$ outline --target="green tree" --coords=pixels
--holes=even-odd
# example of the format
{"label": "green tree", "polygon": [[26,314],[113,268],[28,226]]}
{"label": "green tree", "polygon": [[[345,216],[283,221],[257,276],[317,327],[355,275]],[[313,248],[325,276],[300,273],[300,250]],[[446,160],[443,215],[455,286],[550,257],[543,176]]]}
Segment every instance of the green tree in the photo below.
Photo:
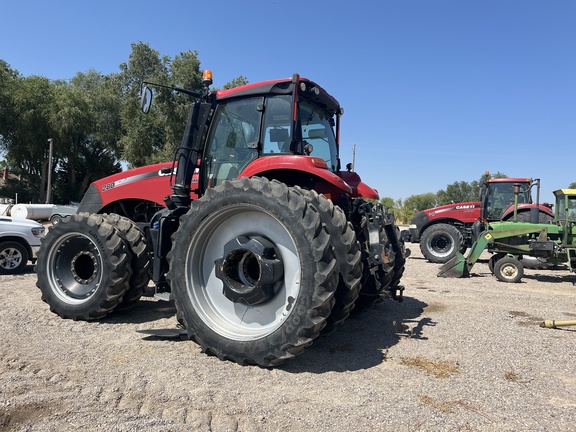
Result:
{"label": "green tree", "polygon": [[[121,116],[124,135],[120,141],[123,158],[132,166],[139,166],[173,159],[175,152],[181,141],[187,118],[192,101],[190,97],[164,88],[154,88],[154,108],[146,115],[142,114],[139,107],[139,95],[141,83],[146,81],[164,85],[179,87],[194,91],[202,91],[202,73],[197,51],[188,51],[178,54],[173,60],[166,56],[161,56],[159,52],[143,42],[133,43],[128,62],[120,65],[121,97],[123,101]],[[223,87],[230,88],[249,83],[245,77],[239,76]]]}
{"label": "green tree", "polygon": [[53,169],[52,202],[67,202],[71,200],[79,200],[90,182],[121,169],[116,160],[118,154],[118,140],[121,133],[119,118],[120,104],[117,94],[104,77],[94,71],[77,75],[68,83],[64,81],[51,81],[43,77],[33,76],[24,78],[9,69],[4,61],[0,66],[2,108],[0,112],[0,147],[4,154],[10,171],[20,176],[21,181],[17,184],[6,184],[2,195],[12,197],[15,189],[20,189],[19,200],[44,203],[46,199],[49,156],[48,138],[53,138],[54,148],[52,162]]}
{"label": "green tree", "polygon": [[443,205],[453,203],[472,201],[476,201],[478,198],[479,184],[477,180],[470,183],[463,181],[458,181],[447,186],[446,190],[441,190],[437,192],[437,201],[438,205]]}
{"label": "green tree", "polygon": [[405,199],[403,202],[402,208],[399,211],[399,219],[404,223],[409,223],[412,219],[416,212],[437,206],[437,201],[436,194],[430,192],[425,194],[413,195]]}
{"label": "green tree", "polygon": [[574,182],[570,184],[568,188],[572,189],[576,189],[576,182]]}
{"label": "green tree", "polygon": [[482,175],[478,181],[467,182],[465,181],[458,181],[448,185],[445,190],[441,190],[437,192],[437,205],[446,205],[446,204],[463,202],[478,201],[479,197],[480,184],[485,181],[491,178],[507,178],[506,174],[498,172],[492,176],[488,171]]}
{"label": "green tree", "polygon": [[395,203],[393,199],[388,197],[384,197],[380,199],[380,203],[385,207],[392,209],[396,208],[395,207]]}
{"label": "green tree", "polygon": [[192,101],[190,97],[164,88],[155,88],[154,109],[144,116],[139,107],[139,94],[142,82],[152,82],[164,85],[173,86],[199,91],[202,89],[202,75],[197,51],[189,51],[181,53],[172,60],[167,56],[160,56],[159,51],[152,49],[146,42],[133,43],[128,62],[121,65],[119,78],[122,83],[122,95],[123,105],[121,115],[122,125],[125,133],[120,142],[123,152],[123,157],[132,166],[139,166],[172,159],[176,149],[180,144],[190,106]]}
{"label": "green tree", "polygon": [[48,145],[47,140],[53,132],[48,117],[50,112],[54,91],[53,87],[48,79],[37,76],[22,78],[18,74],[6,69],[5,61],[2,76],[2,108],[0,116],[0,147],[3,152],[10,171],[20,176],[23,185],[36,193],[30,199],[35,201],[45,198],[48,161]]}
{"label": "green tree", "polygon": [[241,75],[230,82],[226,83],[223,88],[226,89],[230,89],[244,85],[248,84],[249,82],[247,78]]}

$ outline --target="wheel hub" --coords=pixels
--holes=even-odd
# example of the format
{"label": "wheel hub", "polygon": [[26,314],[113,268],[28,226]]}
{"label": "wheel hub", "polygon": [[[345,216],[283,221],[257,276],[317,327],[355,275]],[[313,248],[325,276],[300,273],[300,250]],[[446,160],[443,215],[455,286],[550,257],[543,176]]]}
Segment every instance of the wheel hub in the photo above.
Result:
{"label": "wheel hub", "polygon": [[81,251],[74,256],[71,262],[71,271],[74,278],[78,283],[84,284],[88,284],[94,280],[97,274],[98,265],[97,260],[94,254],[88,251]]}
{"label": "wheel hub", "polygon": [[283,278],[284,273],[283,264],[273,244],[265,238],[259,237],[249,238],[242,236],[234,239],[225,244],[223,257],[216,260],[216,275],[223,283],[223,293],[225,297],[234,302],[241,302],[251,305],[259,304],[271,298],[275,293]]}
{"label": "wheel hub", "polygon": [[511,265],[507,265],[502,267],[501,272],[504,276],[511,279],[517,275],[518,271],[516,267]]}
{"label": "wheel hub", "polygon": [[53,266],[54,276],[54,280],[62,293],[66,298],[77,299],[85,299],[90,297],[95,291],[98,286],[98,278],[100,274],[101,267],[97,250],[93,248],[93,242],[87,241],[86,237],[74,235],[66,239],[59,245],[54,258],[55,260]]}
{"label": "wheel hub", "polygon": [[447,238],[443,237],[439,237],[434,240],[433,245],[434,249],[438,251],[443,252],[451,248],[451,243]]}
{"label": "wheel hub", "polygon": [[18,251],[14,249],[10,249],[3,254],[0,258],[0,265],[4,268],[8,269],[12,269],[16,267],[21,263],[22,257]]}

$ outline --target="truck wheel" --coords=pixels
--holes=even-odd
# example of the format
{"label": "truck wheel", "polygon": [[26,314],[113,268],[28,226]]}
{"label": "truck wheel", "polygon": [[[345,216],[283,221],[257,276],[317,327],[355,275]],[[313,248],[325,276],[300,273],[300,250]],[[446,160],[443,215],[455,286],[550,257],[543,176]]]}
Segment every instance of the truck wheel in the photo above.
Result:
{"label": "truck wheel", "polygon": [[512,257],[506,256],[497,261],[494,265],[494,273],[497,278],[501,281],[509,283],[514,283],[519,282],[523,275],[524,271],[522,264],[516,259]]}
{"label": "truck wheel", "polygon": [[420,249],[427,260],[433,263],[445,263],[452,259],[462,247],[463,241],[463,237],[460,231],[452,225],[443,223],[431,226],[424,231],[421,237],[420,244]]}
{"label": "truck wheel", "polygon": [[56,225],[61,222],[62,218],[59,214],[56,214],[51,216],[50,221],[53,224],[51,225]]}
{"label": "truck wheel", "polygon": [[0,274],[6,275],[11,274],[21,273],[27,264],[29,257],[26,247],[18,242],[10,241],[5,241],[0,244]]}
{"label": "truck wheel", "polygon": [[347,318],[354,307],[360,290],[360,282],[363,273],[362,269],[361,254],[355,232],[352,226],[348,221],[342,209],[334,205],[332,201],[314,191],[305,190],[300,188],[294,188],[299,192],[303,194],[309,204],[313,205],[319,213],[323,223],[329,232],[332,248],[336,258],[336,263],[339,279],[335,294],[335,303],[326,325],[321,334],[325,335],[330,333]]}
{"label": "truck wheel", "polygon": [[330,237],[315,206],[308,203],[301,194],[281,183],[260,178],[244,178],[225,182],[214,188],[208,189],[202,198],[192,202],[190,210],[180,218],[180,226],[172,237],[172,248],[167,256],[170,268],[167,275],[179,322],[187,329],[188,337],[196,341],[204,352],[242,364],[256,364],[264,366],[275,366],[300,353],[311,344],[325,325],[334,303],[334,293],[337,283],[336,261],[331,246]]}
{"label": "truck wheel", "polygon": [[42,300],[49,304],[51,311],[64,318],[78,320],[92,320],[101,318],[110,312],[119,304],[128,288],[128,281],[132,273],[130,265],[132,256],[127,246],[117,230],[100,215],[81,213],[66,218],[50,229],[43,240],[37,259],[36,269],[37,277],[37,285],[42,294]]}
{"label": "truck wheel", "polygon": [[131,262],[132,274],[129,281],[129,288],[124,295],[120,307],[125,308],[130,306],[137,302],[142,296],[147,288],[152,275],[152,260],[150,248],[147,246],[145,235],[136,224],[126,217],[115,214],[104,215],[105,220],[116,228],[132,253],[132,258]]}

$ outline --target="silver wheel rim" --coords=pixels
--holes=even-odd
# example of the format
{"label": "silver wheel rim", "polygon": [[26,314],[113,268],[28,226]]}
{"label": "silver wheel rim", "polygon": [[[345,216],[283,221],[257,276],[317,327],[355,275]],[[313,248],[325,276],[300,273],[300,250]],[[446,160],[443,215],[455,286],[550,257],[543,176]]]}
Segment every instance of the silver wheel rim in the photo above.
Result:
{"label": "silver wheel rim", "polygon": [[515,265],[507,263],[507,264],[502,265],[500,269],[500,272],[505,279],[511,280],[515,278],[518,274],[518,269]]}
{"label": "silver wheel rim", "polygon": [[[269,213],[258,207],[246,204],[228,206],[216,214],[205,219],[190,240],[186,256],[185,281],[190,299],[201,320],[215,332],[230,339],[242,341],[256,340],[271,334],[280,327],[290,315],[300,291],[300,280],[301,276],[300,259],[294,239],[281,222]],[[283,281],[273,297],[263,303],[252,306],[239,302],[234,302],[223,296],[223,282],[216,277],[214,262],[222,257],[224,246],[232,239],[243,236],[251,238],[257,236],[264,237],[274,244],[284,265]]]}
{"label": "silver wheel rim", "polygon": [[436,235],[428,240],[427,244],[429,249],[433,252],[435,256],[442,258],[448,256],[453,253],[455,247],[454,243],[450,237],[445,235]]}
{"label": "silver wheel rim", "polygon": [[0,253],[0,267],[6,270],[12,270],[18,267],[23,261],[23,257],[21,253],[18,249],[14,248],[4,248]]}
{"label": "silver wheel rim", "polygon": [[92,297],[101,283],[103,275],[102,270],[103,259],[97,246],[91,238],[83,234],[77,233],[72,233],[61,236],[48,252],[47,263],[47,274],[49,281],[49,285],[56,296],[65,303],[72,305],[76,305],[84,303]]}

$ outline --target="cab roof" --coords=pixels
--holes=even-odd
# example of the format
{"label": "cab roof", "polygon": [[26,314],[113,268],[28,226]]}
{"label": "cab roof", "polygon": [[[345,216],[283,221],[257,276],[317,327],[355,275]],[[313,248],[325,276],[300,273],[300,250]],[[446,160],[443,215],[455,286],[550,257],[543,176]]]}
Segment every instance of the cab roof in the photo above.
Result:
{"label": "cab roof", "polygon": [[560,189],[553,192],[555,196],[562,196],[560,195],[569,196],[576,196],[576,189],[571,189],[565,188],[567,189]]}
{"label": "cab roof", "polygon": [[269,95],[292,95],[295,83],[304,83],[306,90],[317,89],[319,92],[305,91],[299,90],[298,95],[304,97],[322,105],[333,115],[340,110],[340,106],[339,102],[318,84],[306,78],[301,77],[296,74],[291,78],[278,79],[252,83],[226,90],[219,90],[212,93],[218,101],[234,98]]}

